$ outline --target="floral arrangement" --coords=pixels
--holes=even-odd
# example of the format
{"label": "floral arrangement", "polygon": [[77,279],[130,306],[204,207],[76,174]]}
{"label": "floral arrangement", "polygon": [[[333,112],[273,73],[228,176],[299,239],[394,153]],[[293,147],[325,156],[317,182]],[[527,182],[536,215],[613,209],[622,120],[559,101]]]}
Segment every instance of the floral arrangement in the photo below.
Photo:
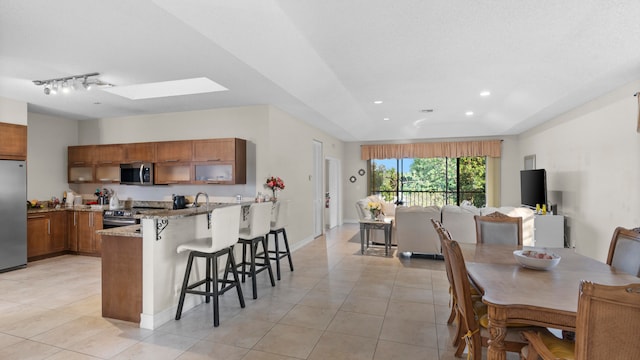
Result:
{"label": "floral arrangement", "polygon": [[371,214],[373,220],[377,219],[382,212],[382,204],[379,202],[374,201],[370,201],[367,206]]}
{"label": "floral arrangement", "polygon": [[269,188],[274,191],[277,190],[281,190],[285,188],[285,184],[281,178],[272,176],[272,177],[267,178],[265,186]]}
{"label": "floral arrangement", "polygon": [[281,190],[285,188],[285,185],[282,179],[278,177],[270,176],[272,177],[267,178],[265,185],[267,187],[272,190],[273,194],[272,200],[276,202],[277,196],[277,191]]}

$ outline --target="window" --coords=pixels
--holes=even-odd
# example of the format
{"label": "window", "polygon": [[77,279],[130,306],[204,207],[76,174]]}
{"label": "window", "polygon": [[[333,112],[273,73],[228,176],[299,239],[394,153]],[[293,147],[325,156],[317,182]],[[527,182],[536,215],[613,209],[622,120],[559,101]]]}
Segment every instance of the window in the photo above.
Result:
{"label": "window", "polygon": [[387,201],[410,206],[418,205],[423,206],[454,204],[459,205],[463,200],[467,200],[477,207],[483,207],[486,203],[486,157],[461,157],[459,158],[432,158],[376,159],[370,160],[370,188],[372,194],[379,194]]}

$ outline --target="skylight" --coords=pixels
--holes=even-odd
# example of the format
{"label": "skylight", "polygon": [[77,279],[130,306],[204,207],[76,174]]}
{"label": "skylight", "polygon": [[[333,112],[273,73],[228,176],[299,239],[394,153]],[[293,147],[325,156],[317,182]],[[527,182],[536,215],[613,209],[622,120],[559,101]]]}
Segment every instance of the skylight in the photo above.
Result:
{"label": "skylight", "polygon": [[229,90],[221,85],[205,77],[199,78],[195,78],[160,82],[111,87],[102,90],[130,99],[135,100],[149,99],[176,96],[189,95],[223,91]]}

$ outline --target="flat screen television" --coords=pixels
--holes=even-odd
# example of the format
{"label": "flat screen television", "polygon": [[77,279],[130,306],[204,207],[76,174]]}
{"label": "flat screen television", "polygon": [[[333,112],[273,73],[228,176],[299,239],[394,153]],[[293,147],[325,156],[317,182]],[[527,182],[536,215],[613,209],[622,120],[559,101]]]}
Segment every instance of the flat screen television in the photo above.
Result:
{"label": "flat screen television", "polygon": [[547,204],[546,169],[536,169],[534,170],[520,170],[521,192],[521,204],[528,207],[535,208],[537,204]]}

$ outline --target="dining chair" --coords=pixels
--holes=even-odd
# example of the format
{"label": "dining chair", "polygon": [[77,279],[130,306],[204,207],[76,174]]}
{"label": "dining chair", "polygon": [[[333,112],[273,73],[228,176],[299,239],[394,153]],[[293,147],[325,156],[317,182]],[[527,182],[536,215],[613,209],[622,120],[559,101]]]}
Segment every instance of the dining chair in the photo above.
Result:
{"label": "dining chair", "polygon": [[[237,292],[241,308],[245,307],[244,299],[235,262],[233,248],[238,239],[241,207],[237,205],[214,209],[211,213],[211,237],[198,239],[177,246],[177,253],[189,251],[189,255],[175,318],[177,321],[181,318],[185,297],[187,293],[191,294],[204,295],[208,304],[213,296],[213,307],[214,327],[219,326],[219,307],[218,296],[235,287]],[[196,257],[205,258],[206,270],[203,279],[189,284],[193,262]],[[223,278],[218,279],[218,259],[227,254],[225,270]],[[229,272],[233,274],[233,280],[228,280]],[[223,284],[221,289],[217,289],[219,284]],[[205,285],[204,291],[200,288]]]}
{"label": "dining chair", "polygon": [[451,262],[445,245],[444,244],[443,240],[451,240],[451,235],[442,225],[440,221],[434,219],[430,219],[439,237],[441,246],[441,252],[444,258],[446,274],[450,285],[449,292],[451,297],[450,300],[451,312],[447,321],[447,325],[456,321],[456,334],[453,339],[452,344],[455,347],[463,346],[463,348],[457,351],[461,353],[464,350],[464,344],[460,345],[464,333],[460,322],[461,320],[457,310],[457,298],[455,294],[454,282],[451,267]]}
{"label": "dining chair", "polygon": [[[466,345],[470,359],[482,359],[482,347],[488,345],[489,334],[486,329],[488,326],[488,317],[486,312],[486,308],[481,302],[475,301],[471,293],[472,286],[469,279],[462,252],[457,241],[443,238],[442,241],[445,249],[443,252],[450,261],[454,289],[456,298],[457,314],[460,319],[460,328],[457,333],[462,335],[464,342],[460,341],[457,346],[455,356],[460,357]],[[507,335],[504,340],[505,350],[511,352],[519,352],[526,344],[519,334],[524,329],[540,331],[542,333],[547,333],[546,329],[519,324],[507,323]],[[514,331],[517,327],[520,331]]]}
{"label": "dining chair", "polygon": [[545,360],[562,358],[579,360],[612,359],[637,359],[640,355],[640,343],[633,338],[640,333],[640,283],[618,286],[599,284],[583,280],[580,285],[576,326],[575,342],[567,340],[561,340],[550,334],[540,334],[536,332],[526,331],[522,335],[529,341],[529,345],[522,349],[521,357],[527,360],[534,360],[540,358]]}
{"label": "dining chair", "polygon": [[275,282],[269,256],[264,255],[262,263],[257,263],[256,256],[258,253],[258,246],[262,244],[264,254],[268,254],[267,236],[271,228],[271,220],[272,202],[263,202],[261,203],[254,203],[250,205],[248,218],[249,224],[249,228],[240,229],[238,236],[238,242],[243,245],[242,252],[243,255],[242,260],[237,266],[242,277],[241,281],[245,282],[246,275],[251,277],[252,285],[253,299],[257,299],[257,274],[265,270],[268,271],[270,281],[272,286],[275,286]]}
{"label": "dining chair", "polygon": [[486,215],[475,215],[474,219],[476,226],[476,237],[477,243],[511,245],[515,244],[522,245],[523,241],[522,218],[518,217],[512,217],[497,211]]}
{"label": "dining chair", "polygon": [[640,277],[640,228],[628,229],[621,227],[617,227],[614,231],[609,250],[607,260],[607,264],[624,272]]}

